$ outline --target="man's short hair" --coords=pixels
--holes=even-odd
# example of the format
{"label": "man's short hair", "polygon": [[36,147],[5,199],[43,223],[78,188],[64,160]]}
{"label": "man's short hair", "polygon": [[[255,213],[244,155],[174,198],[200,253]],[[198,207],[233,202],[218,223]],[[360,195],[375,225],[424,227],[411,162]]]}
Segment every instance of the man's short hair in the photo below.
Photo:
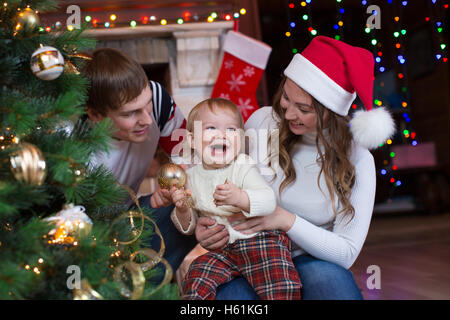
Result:
{"label": "man's short hair", "polygon": [[138,97],[148,84],[148,79],[144,70],[140,64],[120,51],[112,48],[103,48],[95,50],[91,55],[92,60],[88,61],[83,69],[83,73],[90,81],[90,88],[87,102],[87,106],[104,117],[109,110],[117,110],[122,106]]}

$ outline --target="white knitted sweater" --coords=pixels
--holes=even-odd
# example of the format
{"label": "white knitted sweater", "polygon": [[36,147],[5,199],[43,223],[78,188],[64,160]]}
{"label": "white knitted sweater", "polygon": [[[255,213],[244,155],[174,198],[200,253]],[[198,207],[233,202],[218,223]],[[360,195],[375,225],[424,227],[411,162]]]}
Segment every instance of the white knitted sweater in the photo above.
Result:
{"label": "white knitted sweater", "polygon": [[272,213],[276,206],[275,194],[263,177],[260,174],[253,160],[248,156],[244,154],[240,154],[235,161],[226,167],[214,170],[205,170],[201,164],[195,166],[186,170],[187,176],[187,188],[191,190],[194,205],[189,226],[186,230],[183,229],[176,215],[176,208],[172,211],[171,218],[178,230],[185,234],[191,234],[195,231],[196,218],[199,216],[209,216],[215,219],[217,223],[225,225],[229,233],[230,237],[229,243],[233,243],[237,239],[251,238],[257,234],[246,235],[233,229],[226,217],[243,210],[236,207],[227,205],[221,206],[215,206],[213,195],[217,185],[224,184],[226,180],[236,185],[246,192],[250,201],[250,212],[243,212],[245,216],[250,217],[268,215]]}

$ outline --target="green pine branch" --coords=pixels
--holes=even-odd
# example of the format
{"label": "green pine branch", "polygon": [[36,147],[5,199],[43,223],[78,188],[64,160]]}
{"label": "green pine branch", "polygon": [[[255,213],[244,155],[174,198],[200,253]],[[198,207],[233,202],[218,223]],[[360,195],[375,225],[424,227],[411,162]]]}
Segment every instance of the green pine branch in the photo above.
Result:
{"label": "green pine branch", "polygon": [[[73,291],[67,287],[67,268],[72,265],[78,266],[84,279],[106,299],[125,299],[120,293],[118,284],[113,279],[114,267],[129,259],[130,254],[143,247],[150,245],[148,240],[154,233],[153,227],[147,220],[140,238],[128,245],[118,245],[117,239],[131,239],[134,231],[127,219],[118,220],[128,209],[126,204],[130,197],[118,183],[112,173],[102,166],[94,167],[89,159],[99,152],[108,152],[112,141],[112,121],[106,120],[94,125],[84,119],[89,82],[80,72],[66,71],[55,80],[43,81],[31,72],[30,63],[32,54],[41,46],[51,46],[59,50],[66,61],[74,65],[77,70],[82,70],[86,60],[72,55],[95,48],[96,41],[83,33],[88,27],[88,23],[78,30],[49,33],[38,29],[15,32],[14,27],[18,8],[30,7],[41,12],[53,10],[59,3],[54,0],[32,0],[28,1],[8,0],[7,5],[0,9],[0,266],[0,299],[73,299]],[[83,236],[78,234],[75,244],[55,244],[48,232],[56,226],[44,220],[62,210],[69,203],[83,206],[93,223],[91,232]],[[11,170],[10,157],[23,146],[17,140],[35,145],[42,152],[46,165],[46,177],[40,186],[31,185],[26,181],[19,181]],[[153,290],[157,284],[151,280],[162,275],[160,270],[145,271],[147,282],[142,299],[160,298],[175,299],[179,297],[175,285],[168,285],[153,294]],[[145,214],[151,216],[150,209],[144,209]],[[142,257],[138,257],[135,262],[141,262]],[[137,228],[140,222],[135,220]]]}

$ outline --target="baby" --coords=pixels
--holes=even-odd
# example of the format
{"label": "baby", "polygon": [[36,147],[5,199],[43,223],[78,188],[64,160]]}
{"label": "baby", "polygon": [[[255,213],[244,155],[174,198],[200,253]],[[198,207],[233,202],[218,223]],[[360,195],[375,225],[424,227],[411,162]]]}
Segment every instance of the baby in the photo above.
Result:
{"label": "baby", "polygon": [[[262,299],[300,299],[301,282],[292,261],[290,251],[290,241],[285,233],[278,230],[260,232],[253,234],[243,234],[233,229],[227,218],[234,213],[242,212],[248,218],[258,216],[269,215],[276,209],[276,195],[260,174],[250,157],[243,153],[243,121],[240,111],[234,103],[224,99],[216,98],[205,100],[194,107],[189,114],[187,124],[187,140],[194,155],[201,159],[201,163],[195,165],[187,170],[187,190],[171,189],[171,196],[175,206],[171,216],[172,220],[179,231],[185,234],[193,234],[198,216],[209,216],[227,228],[230,237],[228,245],[222,250],[210,251],[200,256],[193,261],[183,282],[184,299],[214,299],[217,287],[239,276],[244,276]],[[188,194],[192,196],[192,206],[186,198]]]}

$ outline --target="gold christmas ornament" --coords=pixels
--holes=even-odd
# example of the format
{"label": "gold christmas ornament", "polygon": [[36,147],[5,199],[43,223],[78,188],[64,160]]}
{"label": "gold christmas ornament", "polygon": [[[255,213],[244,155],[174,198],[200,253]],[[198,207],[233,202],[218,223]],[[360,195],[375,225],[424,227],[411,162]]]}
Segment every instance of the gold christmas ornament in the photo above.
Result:
{"label": "gold christmas ornament", "polygon": [[58,244],[65,244],[76,245],[78,240],[82,237],[88,236],[91,232],[93,224],[91,219],[86,215],[84,206],[75,206],[72,204],[64,206],[63,210],[62,210],[53,216],[45,219],[46,221],[55,222],[57,228],[50,231],[48,235],[53,236],[53,240],[48,241],[51,243]]}
{"label": "gold christmas ornament", "polygon": [[173,163],[169,163],[162,166],[158,172],[158,182],[161,188],[170,190],[174,186],[179,189],[183,189],[184,193],[184,204],[192,209],[193,206],[193,201],[191,197],[187,195],[186,191],[184,189],[184,185],[186,184],[187,176],[185,170],[179,165]]}
{"label": "gold christmas ornament", "polygon": [[48,81],[53,80],[57,78],[63,73],[65,64],[64,63],[64,59],[60,51],[54,47],[48,46],[44,46],[39,48],[32,54],[30,63],[30,67],[34,75],[36,75],[39,79]]}
{"label": "gold christmas ornament", "polygon": [[[78,75],[80,74],[80,72],[73,62],[68,60],[65,63],[64,68],[64,72],[67,73],[72,73]],[[76,58],[81,59],[85,61],[90,60],[92,60],[92,56],[91,58],[89,55],[81,53],[77,53],[75,54],[69,54],[69,56],[71,59]]]}
{"label": "gold christmas ornament", "polygon": [[186,174],[184,169],[179,165],[170,163],[162,166],[158,172],[158,182],[161,187],[162,188],[170,190],[174,186],[178,188],[182,188],[186,182]]}
{"label": "gold christmas ornament", "polygon": [[104,299],[98,292],[93,289],[92,288],[89,283],[86,279],[82,279],[84,280],[81,280],[80,288],[79,289],[75,288],[73,292],[73,299],[76,300],[104,300]]}
{"label": "gold christmas ornament", "polygon": [[74,74],[79,75],[80,73],[76,66],[70,61],[66,61],[64,67],[64,73],[69,74],[73,73]]}
{"label": "gold christmas ornament", "polygon": [[17,12],[16,21],[15,31],[18,32],[22,30],[28,31],[29,30],[33,30],[39,26],[40,24],[40,20],[38,15],[35,11],[30,8],[26,8]]}
{"label": "gold christmas ornament", "polygon": [[40,185],[44,182],[46,175],[46,163],[41,151],[35,146],[31,144],[27,143],[21,143],[18,150],[11,155],[10,158],[11,170],[15,177],[18,181],[27,183],[31,185]]}

